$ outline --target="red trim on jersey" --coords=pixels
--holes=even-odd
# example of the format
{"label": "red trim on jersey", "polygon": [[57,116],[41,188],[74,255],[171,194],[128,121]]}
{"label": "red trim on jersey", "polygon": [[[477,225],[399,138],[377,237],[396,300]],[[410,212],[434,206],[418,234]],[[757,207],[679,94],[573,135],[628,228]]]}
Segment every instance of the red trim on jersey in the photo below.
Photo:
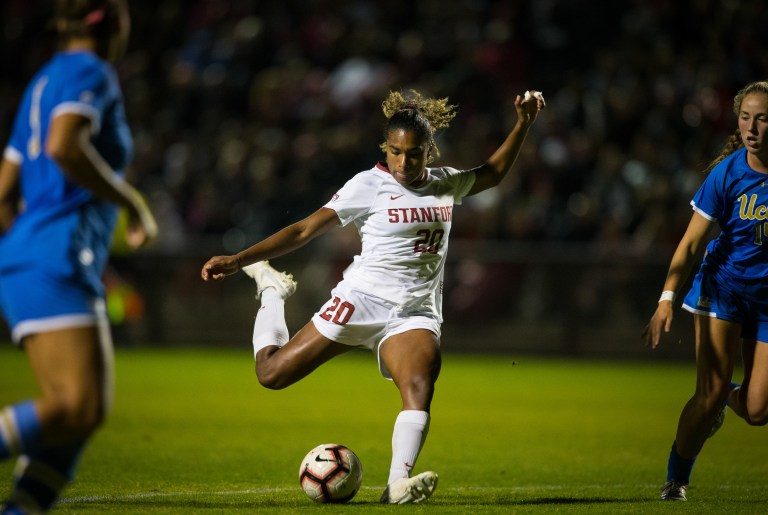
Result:
{"label": "red trim on jersey", "polygon": [[375,169],[376,168],[381,171],[391,174],[391,173],[387,166],[386,162],[382,161],[377,162]]}

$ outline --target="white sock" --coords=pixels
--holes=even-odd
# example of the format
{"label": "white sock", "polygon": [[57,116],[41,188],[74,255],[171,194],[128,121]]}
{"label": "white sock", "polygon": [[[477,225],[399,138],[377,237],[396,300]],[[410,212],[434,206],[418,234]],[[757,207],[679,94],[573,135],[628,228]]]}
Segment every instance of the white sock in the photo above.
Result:
{"label": "white sock", "polygon": [[410,477],[411,472],[428,433],[430,417],[429,412],[414,410],[405,410],[400,412],[395,422],[392,439],[392,447],[393,451],[389,477],[387,485],[398,479]]}
{"label": "white sock", "polygon": [[288,329],[285,320],[284,305],[284,301],[274,288],[268,287],[261,292],[261,306],[257,313],[255,321],[252,341],[254,350],[254,359],[259,350],[265,347],[275,345],[282,347],[289,339]]}

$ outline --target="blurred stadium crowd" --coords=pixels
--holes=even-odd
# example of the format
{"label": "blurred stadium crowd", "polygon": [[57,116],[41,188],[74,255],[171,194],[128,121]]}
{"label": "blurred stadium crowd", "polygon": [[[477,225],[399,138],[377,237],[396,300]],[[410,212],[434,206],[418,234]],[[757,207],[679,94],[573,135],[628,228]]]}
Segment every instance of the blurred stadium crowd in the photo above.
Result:
{"label": "blurred stadium crowd", "polygon": [[[432,96],[447,97],[460,108],[452,127],[438,135],[442,163],[462,168],[479,165],[495,149],[515,121],[513,99],[527,88],[542,89],[549,103],[519,161],[517,178],[486,194],[469,200],[453,230],[460,237],[523,241],[608,242],[647,248],[657,243],[674,243],[689,217],[688,201],[702,179],[701,172],[734,127],[730,100],[743,83],[768,77],[768,7],[762,0],[616,1],[604,3],[582,0],[418,0],[261,0],[157,0],[130,2],[133,19],[131,47],[119,67],[136,146],[130,178],[148,193],[164,229],[163,244],[171,248],[212,235],[232,251],[318,208],[353,174],[369,167],[380,157],[381,101],[390,89],[415,89]],[[5,0],[2,5],[1,134],[5,142],[21,89],[52,49],[45,31],[51,1]]]}
{"label": "blurred stadium crowd", "polygon": [[[132,36],[127,55],[118,66],[135,141],[135,158],[128,177],[148,194],[162,227],[162,240],[149,251],[188,259],[155,262],[148,268],[171,267],[171,289],[160,289],[161,275],[135,274],[151,306],[153,339],[169,334],[175,308],[186,340],[203,336],[212,306],[192,303],[217,302],[216,313],[227,312],[221,298],[191,290],[189,278],[197,276],[202,256],[238,250],[322,206],[347,179],[381,159],[382,100],[390,89],[414,90],[458,104],[458,117],[436,137],[442,154],[437,163],[467,168],[479,165],[496,149],[515,122],[514,97],[528,88],[544,91],[548,105],[533,128],[512,176],[498,188],[470,198],[455,213],[451,256],[457,263],[448,269],[446,319],[469,322],[497,316],[499,337],[472,330],[477,339],[510,339],[508,325],[519,318],[535,322],[530,341],[540,345],[547,323],[570,349],[598,338],[586,333],[598,322],[623,326],[632,342],[661,283],[667,259],[690,218],[689,201],[703,179],[703,171],[735,127],[731,103],[735,92],[747,82],[768,78],[768,5],[762,0],[617,0],[605,3],[588,0],[131,0]],[[0,138],[5,142],[22,89],[53,48],[49,24],[52,0],[4,0],[0,5],[2,80],[0,84]],[[349,254],[359,243],[348,231],[334,231],[318,243],[320,252]],[[303,289],[309,311],[325,299],[328,287],[315,272]],[[201,315],[199,327],[189,325],[196,308]],[[522,258],[509,253],[528,248]],[[503,249],[495,258],[489,248]],[[618,339],[615,330],[605,341]]]}

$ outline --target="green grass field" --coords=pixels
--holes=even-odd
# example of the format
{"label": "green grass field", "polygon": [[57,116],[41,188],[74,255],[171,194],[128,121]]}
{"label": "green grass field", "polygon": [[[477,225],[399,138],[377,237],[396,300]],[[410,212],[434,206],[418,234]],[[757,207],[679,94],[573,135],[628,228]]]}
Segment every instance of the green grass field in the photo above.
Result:
{"label": "green grass field", "polygon": [[[679,411],[692,390],[693,364],[654,362],[605,362],[498,356],[446,355],[433,406],[431,431],[415,470],[433,469],[441,475],[437,492],[426,504],[406,507],[384,506],[376,503],[387,477],[392,423],[400,407],[396,388],[378,375],[374,358],[365,352],[355,352],[329,363],[300,383],[278,393],[261,388],[253,376],[251,349],[140,349],[118,349],[116,403],[108,423],[98,434],[82,459],[78,479],[64,494],[58,513],[293,513],[313,510],[326,513],[377,513],[404,509],[420,513],[727,513],[764,513],[767,501],[768,449],[763,428],[751,428],[730,412],[724,428],[708,443],[695,468],[688,503],[664,503],[657,500]],[[359,455],[364,467],[363,488],[348,505],[318,505],[307,499],[297,484],[298,468],[303,455],[315,445],[332,442],[347,445]],[[24,354],[3,343],[0,347],[0,406],[36,394]],[[12,463],[0,463],[0,475],[10,479]],[[9,492],[8,479],[0,487],[0,499]]]}

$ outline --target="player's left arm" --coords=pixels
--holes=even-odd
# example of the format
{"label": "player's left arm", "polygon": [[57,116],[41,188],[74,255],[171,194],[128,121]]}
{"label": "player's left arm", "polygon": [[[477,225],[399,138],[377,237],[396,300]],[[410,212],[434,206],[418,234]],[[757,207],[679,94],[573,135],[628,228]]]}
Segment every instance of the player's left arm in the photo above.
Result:
{"label": "player's left arm", "polygon": [[116,173],[101,155],[91,142],[91,120],[79,114],[71,113],[62,113],[52,119],[46,143],[46,152],[72,181],[90,190],[96,197],[116,204],[126,209],[130,218],[129,225],[128,243],[133,247],[140,247],[156,238],[158,231],[157,224],[145,200],[135,188]]}
{"label": "player's left arm", "polygon": [[201,277],[206,281],[211,279],[218,280],[236,272],[243,267],[262,260],[266,260],[284,255],[302,247],[315,238],[328,232],[340,224],[340,220],[335,210],[326,207],[322,207],[307,217],[278,231],[265,239],[234,255],[222,256],[216,256],[208,260],[204,265],[201,271]]}
{"label": "player's left arm", "polygon": [[19,210],[20,194],[19,179],[20,169],[20,165],[4,157],[0,163],[0,234],[8,231],[12,225]]}
{"label": "player's left arm", "polygon": [[[716,222],[707,218],[698,212],[694,212],[685,233],[678,245],[670,263],[666,279],[662,291],[670,291],[675,295],[682,284],[686,281],[695,262],[697,254],[711,228]],[[651,348],[655,348],[659,345],[662,334],[670,331],[673,317],[673,302],[669,299],[664,300],[660,299],[656,309],[649,323],[644,329],[641,337],[646,345]]]}
{"label": "player's left arm", "polygon": [[123,207],[129,208],[131,194],[128,190],[127,185],[114,171],[94,147],[90,140],[91,134],[91,122],[89,118],[77,113],[64,113],[56,116],[51,120],[50,128],[45,147],[47,155],[53,159],[70,179],[79,185],[88,189],[98,198],[115,203]]}
{"label": "player's left arm", "polygon": [[483,165],[473,170],[475,174],[475,182],[467,195],[472,195],[493,187],[499,184],[511,169],[523,145],[529,129],[535,121],[539,111],[546,105],[543,96],[539,93],[531,91],[529,96],[517,96],[514,103],[517,114],[517,122],[503,143]]}

